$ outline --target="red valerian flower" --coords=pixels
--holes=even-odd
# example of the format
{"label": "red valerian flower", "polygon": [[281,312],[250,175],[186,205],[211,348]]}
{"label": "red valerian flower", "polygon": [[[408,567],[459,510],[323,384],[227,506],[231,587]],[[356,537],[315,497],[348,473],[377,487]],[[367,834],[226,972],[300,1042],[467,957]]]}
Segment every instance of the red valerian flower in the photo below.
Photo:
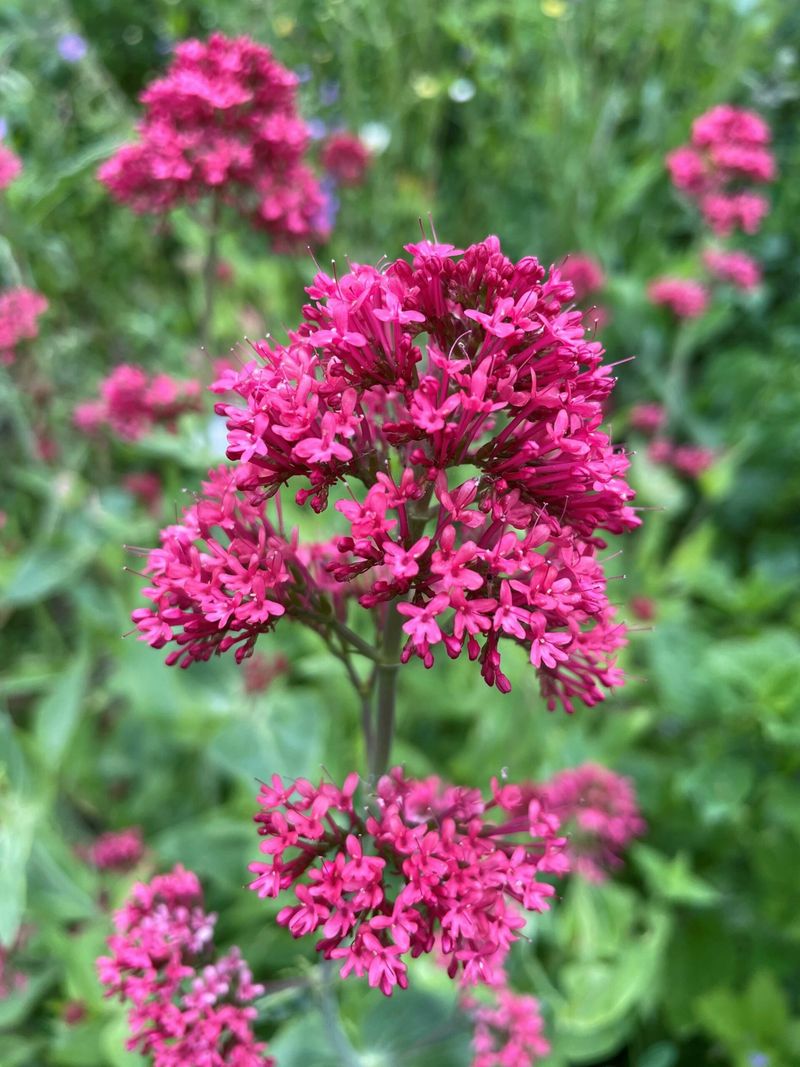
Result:
{"label": "red valerian flower", "polygon": [[155,425],[162,425],[173,432],[179,415],[200,409],[201,387],[199,381],[192,379],[181,381],[164,374],[149,375],[142,367],[124,364],[116,367],[100,385],[100,399],[77,405],[73,415],[74,424],[85,433],[94,434],[105,425],[123,440],[136,441],[152,430]]}
{"label": "red valerian flower", "polygon": [[[506,692],[510,686],[501,668],[500,639],[510,637],[525,647],[550,705],[573,710],[575,699],[592,706],[623,679],[612,658],[624,640],[624,627],[614,622],[598,552],[604,547],[603,532],[622,533],[638,525],[625,475],[629,463],[602,428],[603,406],[615,383],[600,343],[589,337],[582,313],[570,306],[574,293],[557,268],[548,274],[532,256],[513,264],[493,236],[465,251],[425,241],[407,247],[413,261],[398,260],[381,270],[356,264],[340,279],[319,274],[308,290],[312,300],[287,345],[255,343],[256,358],[237,374],[229,370],[213,388],[223,396],[215,409],[227,419],[235,482],[248,507],[257,507],[293,482],[298,503],[324,511],[335,488],[336,508],[350,526],[323,567],[343,590],[358,577],[358,602],[384,625],[389,613],[400,612],[406,639],[402,660],[417,656],[429,667],[439,646],[452,658],[464,651],[479,662],[484,680]],[[157,642],[192,643],[190,634],[179,635],[181,614],[170,620],[140,613],[138,621],[158,630]],[[208,633],[255,609],[251,589],[231,615],[207,617]],[[192,614],[197,627],[205,598],[198,595]],[[219,633],[217,644],[221,651],[235,643]]]}
{"label": "red valerian flower", "polygon": [[151,1058],[153,1067],[186,1067],[190,1064],[212,1067],[273,1067],[274,1061],[264,1053],[265,1045],[255,1041],[251,1026],[257,1011],[251,1004],[263,993],[263,987],[253,983],[250,971],[236,947],[216,958],[212,941],[216,916],[204,911],[201,887],[195,875],[179,866],[169,873],[135,885],[125,906],[114,917],[116,933],[109,938],[110,956],[97,959],[98,974],[108,996],[116,995],[129,1005],[128,1019],[131,1035],[126,1047]]}
{"label": "red valerian flower", "polygon": [[761,269],[759,263],[746,253],[738,251],[728,251],[717,249],[709,249],[704,252],[703,259],[706,267],[713,276],[744,290],[751,290],[757,288],[761,281]]}
{"label": "red valerian flower", "polygon": [[664,426],[667,420],[667,413],[662,405],[653,403],[634,405],[630,412],[629,421],[631,426],[645,433],[655,433]]}
{"label": "red valerian flower", "polygon": [[99,870],[129,870],[139,862],[144,854],[144,847],[140,831],[136,826],[120,831],[110,831],[100,835],[91,845],[80,850],[86,861]]}
{"label": "red valerian flower", "polygon": [[677,318],[693,318],[701,316],[708,307],[708,291],[702,283],[692,280],[664,276],[655,280],[648,285],[647,293],[652,304],[666,306]]}
{"label": "red valerian flower", "polygon": [[6,188],[18,177],[22,170],[22,164],[18,156],[11,150],[0,143],[0,191]]}
{"label": "red valerian flower", "polygon": [[178,44],[166,75],[150,84],[140,96],[146,110],[138,127],[139,141],[123,147],[99,169],[98,176],[115,198],[140,212],[162,213],[212,195],[269,232],[280,246],[317,235],[317,219],[323,215],[324,199],[318,182],[304,160],[309,141],[308,128],[296,112],[296,76],[276,61],[269,50],[246,37],[232,39],[216,32],[205,42],[191,39]]}
{"label": "red valerian flower", "polygon": [[337,131],[328,136],[322,146],[321,160],[325,169],[337,183],[346,186],[356,186],[362,183],[370,162],[370,152],[366,145],[355,135],[346,131]]}
{"label": "red valerian flower", "polygon": [[725,236],[738,227],[749,233],[755,233],[768,209],[768,202],[762,197],[747,190],[747,183],[767,183],[773,181],[776,173],[775,158],[769,146],[771,134],[767,123],[754,112],[722,104],[695,119],[692,129],[691,145],[681,146],[668,154],[666,161],[674,186],[690,198],[696,200],[706,222],[716,234]]}
{"label": "red valerian flower", "polygon": [[530,1067],[548,1054],[551,1047],[544,1035],[544,1026],[539,1003],[535,997],[514,992],[504,980],[495,987],[491,987],[479,998],[471,993],[461,996],[461,1006],[472,1018],[474,1026],[472,1067]]}
{"label": "red valerian flower", "polygon": [[316,787],[303,778],[285,785],[278,775],[261,787],[256,821],[267,861],[250,864],[255,878],[250,887],[263,898],[276,898],[291,888],[296,901],[280,910],[276,919],[297,938],[320,932],[316,947],[325,959],[340,959],[343,978],[353,973],[387,995],[408,985],[406,960],[438,949],[451,975],[469,984],[499,981],[505,956],[525,923],[522,912],[547,910],[555,889],[541,875],[565,873],[564,839],[558,836],[558,822],[540,801],[532,799],[524,812],[510,812],[495,781],[491,800],[485,801],[478,790],[446,786],[437,778],[409,780],[398,767],[378,781],[371,809],[366,815],[352,802],[360,779],[351,773],[341,789],[325,781]]}
{"label": "red valerian flower", "polygon": [[587,296],[603,287],[605,283],[605,274],[600,264],[593,257],[580,253],[568,255],[560,266],[561,277],[573,284],[575,299],[580,302],[584,301]]}
{"label": "red valerian flower", "polygon": [[8,365],[14,362],[16,355],[15,348],[21,341],[35,338],[39,333],[38,319],[48,308],[48,301],[43,295],[26,287],[17,287],[0,292],[0,365]]}

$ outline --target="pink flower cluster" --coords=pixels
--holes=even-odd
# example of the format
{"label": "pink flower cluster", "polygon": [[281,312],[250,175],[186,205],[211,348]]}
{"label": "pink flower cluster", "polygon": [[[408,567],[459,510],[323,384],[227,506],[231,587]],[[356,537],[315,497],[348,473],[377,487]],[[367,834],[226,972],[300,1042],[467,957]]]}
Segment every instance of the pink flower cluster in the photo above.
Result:
{"label": "pink flower cluster", "polygon": [[287,345],[254,344],[258,360],[223,376],[213,388],[241,399],[219,401],[216,410],[228,419],[230,458],[236,461],[236,485],[253,502],[273,495],[290,481],[300,480],[296,500],[322,512],[333,487],[347,487],[335,506],[350,526],[327,570],[343,587],[361,577],[360,606],[403,616],[403,662],[416,655],[431,667],[437,645],[453,658],[463,651],[479,662],[484,680],[506,692],[511,687],[501,669],[500,641],[506,637],[523,645],[540,675],[549,706],[598,703],[605,689],[623,682],[612,655],[624,641],[624,628],[613,620],[598,550],[605,546],[600,531],[622,533],[638,525],[625,475],[629,463],[602,428],[603,406],[615,384],[601,344],[587,338],[583,313],[570,307],[574,290],[555,267],[548,275],[533,256],[514,263],[503,255],[497,238],[492,237],[463,251],[426,241],[408,247],[414,261],[398,260],[381,269],[356,264],[340,279],[319,274],[308,291],[312,300]]}
{"label": "pink flower cluster", "polygon": [[474,1025],[473,1049],[474,1053],[471,1067],[530,1067],[548,1054],[551,1046],[544,1036],[544,1026],[539,1003],[535,997],[516,993],[503,982],[497,988],[493,988],[481,999],[467,995],[462,997],[462,1006],[472,1018]]}
{"label": "pink flower cluster", "polygon": [[760,265],[754,258],[740,251],[727,251],[719,249],[709,249],[704,252],[703,258],[705,266],[714,277],[746,291],[752,290],[758,287],[762,277]]}
{"label": "pink flower cluster", "polygon": [[[605,275],[601,265],[592,257],[581,253],[568,255],[559,268],[563,279],[572,283],[576,301],[582,302],[591,294],[603,288],[605,284]],[[586,313],[586,317],[595,329],[601,329],[609,322],[609,314],[606,308],[599,306],[592,306]]]}
{"label": "pink flower cluster", "polygon": [[665,438],[659,438],[651,443],[648,450],[648,456],[653,463],[670,466],[677,472],[691,478],[695,478],[711,467],[716,457],[715,453],[712,449],[696,445],[676,445]]}
{"label": "pink flower cluster", "polygon": [[697,202],[706,222],[716,234],[725,236],[738,227],[749,233],[755,233],[768,209],[767,199],[750,191],[746,183],[766,183],[773,180],[776,172],[774,156],[769,147],[771,136],[769,128],[762,118],[753,112],[722,104],[695,119],[692,129],[691,144],[682,146],[667,155],[667,164],[674,186]]}
{"label": "pink flower cluster", "polygon": [[140,830],[135,827],[119,831],[109,831],[99,836],[90,846],[81,850],[87,861],[98,870],[129,870],[139,862],[144,854],[144,847]]}
{"label": "pink flower cluster", "polygon": [[574,871],[589,881],[600,882],[605,880],[608,871],[621,865],[621,853],[633,838],[643,834],[647,827],[640,814],[632,782],[599,764],[587,763],[559,772],[537,789],[535,795],[558,817],[567,834],[569,859]]}
{"label": "pink flower cluster", "polygon": [[706,287],[698,281],[664,276],[650,283],[647,290],[649,299],[653,304],[667,307],[677,318],[693,318],[701,316],[707,308],[709,297]]}
{"label": "pink flower cluster", "polygon": [[130,1005],[128,1049],[150,1057],[154,1067],[271,1067],[275,1062],[264,1054],[265,1045],[255,1041],[251,1024],[257,1013],[251,1002],[263,994],[263,987],[254,984],[249,970],[236,948],[215,959],[213,941],[215,915],[204,912],[200,885],[195,875],[179,866],[169,874],[135,885],[127,903],[115,916],[116,933],[109,938],[110,956],[97,959],[99,977],[109,996],[117,995]]}
{"label": "pink flower cluster", "polygon": [[378,781],[371,810],[363,817],[352,802],[359,776],[351,773],[341,789],[326,782],[316,787],[302,778],[285,786],[277,775],[261,788],[257,821],[267,861],[250,864],[255,877],[250,887],[262,897],[273,898],[292,888],[296,902],[281,909],[276,919],[297,938],[321,932],[316,948],[324,958],[342,960],[341,977],[354,973],[387,995],[408,985],[406,957],[439,951],[450,975],[470,984],[501,981],[504,959],[525,923],[523,911],[545,911],[555,890],[541,875],[566,873],[567,865],[556,819],[534,798],[520,814],[509,812],[507,788],[492,782],[492,800],[485,801],[478,790],[444,786],[438,778],[413,781],[397,767]]}
{"label": "pink flower cluster", "polygon": [[97,173],[116,199],[138,211],[161,213],[212,195],[267,231],[282,245],[313,236],[325,202],[317,180],[304,161],[309,138],[306,126],[296,111],[296,76],[276,61],[269,50],[246,37],[232,39],[215,32],[206,42],[187,40],[178,45],[166,75],[150,84],[140,96],[147,112],[138,127],[139,141],[121,148]]}
{"label": "pink flower cluster", "polygon": [[322,146],[321,159],[323,167],[338,184],[346,186],[357,186],[362,183],[371,159],[369,149],[356,135],[343,131],[337,131],[328,136]]}
{"label": "pink flower cluster", "polygon": [[329,574],[325,564],[340,557],[331,543],[299,545],[296,534],[284,535],[279,516],[275,524],[270,518],[265,504],[252,504],[235,491],[232,472],[223,466],[210,472],[201,497],[183,513],[182,524],[166,527],[161,533],[161,547],[150,552],[144,569],[153,582],[142,594],[153,602],[153,607],[136,609],[132,616],[143,639],[158,649],[174,641],[179,647],[168,655],[167,662],[185,667],[198,660],[208,660],[212,654],[235,648],[238,663],[251,654],[257,636],[272,629],[283,616],[295,617],[313,628],[323,628],[333,615],[342,617],[345,597],[359,588],[340,585]]}
{"label": "pink flower cluster", "polygon": [[11,150],[0,144],[0,191],[8,187],[18,176],[22,170],[22,165],[18,156]]}
{"label": "pink flower cluster", "polygon": [[289,662],[286,657],[281,654],[272,657],[256,652],[245,660],[243,666],[244,688],[248,694],[262,693],[266,692],[277,678],[289,672]]}
{"label": "pink flower cluster", "polygon": [[123,364],[116,367],[100,385],[100,399],[80,404],[76,407],[73,417],[75,425],[86,434],[94,434],[104,426],[124,440],[137,441],[159,424],[173,431],[178,417],[186,412],[199,410],[201,406],[201,387],[199,381],[193,380],[180,381],[165,374],[150,375],[140,366]]}
{"label": "pink flower cluster", "polygon": [[22,341],[35,338],[38,334],[38,317],[48,309],[48,301],[42,294],[25,287],[17,287],[0,292],[0,365],[11,365],[16,357],[15,347]]}
{"label": "pink flower cluster", "polygon": [[663,427],[667,420],[667,414],[662,405],[654,403],[636,404],[631,410],[629,417],[629,422],[632,427],[645,433],[654,433]]}

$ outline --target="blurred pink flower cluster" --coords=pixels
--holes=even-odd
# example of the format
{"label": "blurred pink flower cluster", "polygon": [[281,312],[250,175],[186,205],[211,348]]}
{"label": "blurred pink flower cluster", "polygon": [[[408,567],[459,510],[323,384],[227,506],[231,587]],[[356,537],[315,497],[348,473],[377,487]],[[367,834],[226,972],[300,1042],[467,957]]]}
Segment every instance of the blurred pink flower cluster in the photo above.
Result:
{"label": "blurred pink flower cluster", "polygon": [[621,853],[634,838],[645,833],[646,825],[640,815],[633,785],[629,780],[599,764],[588,763],[561,771],[538,788],[536,794],[546,808],[558,817],[568,840],[567,853],[573,870],[589,881],[597,883],[605,880],[608,872],[622,864]]}
{"label": "blurred pink flower cluster", "polygon": [[345,186],[356,186],[362,183],[371,159],[369,150],[359,137],[346,131],[337,131],[330,134],[322,144],[321,159],[322,165],[331,177],[339,184]]}
{"label": "blurred pink flower cluster", "polygon": [[144,855],[144,847],[140,831],[136,826],[120,831],[110,831],[102,834],[90,845],[80,850],[87,862],[99,870],[117,870],[124,871],[135,867]]}
{"label": "blurred pink flower cluster", "polygon": [[711,467],[716,457],[716,453],[712,449],[697,445],[677,445],[665,438],[660,438],[652,442],[648,450],[648,456],[655,463],[671,466],[675,471],[690,478],[696,478]]}
{"label": "blurred pink flower cluster", "polygon": [[[602,267],[594,258],[586,254],[578,253],[567,256],[559,268],[563,279],[572,283],[574,291],[574,297],[577,302],[583,303],[587,297],[603,288],[606,280]],[[601,306],[593,306],[586,311],[586,316],[596,329],[602,329],[609,321],[609,314],[606,308]]]}
{"label": "blurred pink flower cluster", "polygon": [[301,778],[285,787],[279,775],[261,787],[256,821],[268,861],[250,864],[255,878],[250,887],[262,897],[273,898],[292,888],[296,903],[283,907],[276,919],[297,938],[321,932],[316,948],[324,958],[342,960],[341,977],[354,973],[387,995],[408,984],[406,959],[438,950],[450,976],[468,984],[503,981],[503,962],[525,923],[523,912],[548,910],[555,890],[541,875],[566,873],[568,867],[557,821],[537,799],[531,799],[523,812],[511,811],[509,799],[516,801],[518,794],[492,780],[492,799],[484,801],[479,790],[446,786],[437,778],[409,780],[398,767],[378,781],[370,811],[363,816],[353,801],[359,777],[351,773],[341,789],[324,782],[317,786]]}
{"label": "blurred pink flower cluster", "polygon": [[753,112],[722,103],[695,119],[692,128],[691,144],[682,146],[667,155],[667,164],[674,186],[697,202],[707,224],[717,235],[726,236],[738,227],[749,233],[756,233],[769,207],[766,199],[748,188],[749,183],[763,184],[774,180],[776,171],[774,155],[769,147],[771,133],[765,121]]}
{"label": "blurred pink flower cluster", "polygon": [[704,264],[712,276],[721,281],[726,282],[744,290],[751,290],[757,288],[761,281],[762,275],[759,263],[752,257],[741,251],[726,251],[721,249],[711,248],[705,251],[703,255]]}
{"label": "blurred pink flower cluster", "polygon": [[[549,276],[532,256],[514,263],[504,256],[496,237],[462,251],[426,241],[408,247],[413,261],[398,260],[381,270],[356,264],[340,279],[319,274],[308,290],[312,300],[287,345],[254,344],[258,358],[238,372],[227,370],[212,388],[226,396],[216,407],[227,419],[234,481],[249,510],[297,479],[296,501],[322,512],[334,485],[347,488],[335,505],[350,527],[322,563],[330,585],[345,590],[359,578],[358,603],[383,615],[400,612],[406,639],[402,660],[417,656],[431,667],[437,645],[453,658],[464,652],[479,663],[486,682],[508,692],[498,644],[506,638],[524,645],[549,704],[572,711],[576,699],[592,706],[623,679],[613,655],[624,642],[624,627],[614,621],[598,551],[606,545],[601,532],[622,533],[638,525],[625,475],[629,463],[602,428],[603,404],[615,384],[600,344],[587,338],[583,313],[569,307],[575,292],[554,267]],[[218,542],[207,575],[212,591],[197,572],[189,615],[174,609],[189,587],[173,581],[167,557],[196,560],[197,507],[186,524],[169,529],[164,546],[150,558],[155,612],[137,612],[137,623],[158,647],[171,639],[188,648],[184,663],[240,641],[225,634],[228,628],[268,629],[286,609],[279,587],[289,581],[276,553],[273,528],[246,538],[260,546],[249,569],[228,565]],[[233,515],[239,506],[228,488],[224,509]]]}
{"label": "blurred pink flower cluster", "polygon": [[499,986],[490,988],[481,999],[467,993],[461,997],[461,1005],[473,1020],[474,1027],[472,1067],[529,1067],[548,1055],[551,1047],[544,1035],[544,1025],[538,1000],[533,996],[516,993],[503,981]]}
{"label": "blurred pink flower cluster", "polygon": [[0,191],[6,188],[18,177],[22,170],[22,163],[18,156],[10,149],[0,143]]}
{"label": "blurred pink flower cluster", "polygon": [[108,940],[110,955],[97,959],[98,974],[108,996],[116,995],[129,1005],[128,1020],[130,1032],[127,1048],[149,1057],[153,1067],[186,1067],[190,1064],[206,1067],[270,1067],[275,1062],[265,1054],[265,1044],[256,1042],[251,1027],[257,1011],[251,1004],[263,993],[263,987],[254,984],[249,970],[236,947],[220,957],[214,955],[213,934],[216,916],[204,911],[201,887],[195,875],[179,866],[169,873],[135,885],[125,906],[114,915],[115,933]]}
{"label": "blurred pink flower cluster", "polygon": [[137,211],[162,213],[212,195],[270,233],[278,247],[326,234],[317,232],[326,204],[317,179],[304,160],[310,136],[296,109],[296,76],[277,62],[268,49],[246,37],[232,39],[215,32],[206,42],[187,40],[177,46],[167,74],[148,85],[140,97],[147,111],[138,126],[139,141],[123,147],[99,169],[98,176],[116,198]]}
{"label": "blurred pink flower cluster", "polygon": [[16,347],[21,341],[35,338],[39,333],[38,319],[48,308],[48,301],[42,294],[25,287],[17,287],[0,292],[0,365],[11,365],[16,359]]}
{"label": "blurred pink flower cluster", "polygon": [[177,380],[166,374],[151,375],[143,368],[135,365],[123,364],[116,367],[100,385],[100,399],[79,404],[74,410],[73,419],[76,426],[85,433],[92,434],[105,426],[123,440],[137,441],[159,424],[174,431],[178,417],[187,412],[200,410],[201,404],[201,386],[198,380]]}
{"label": "blurred pink flower cluster", "polygon": [[697,281],[664,276],[654,280],[648,286],[648,297],[653,304],[667,307],[677,318],[695,318],[701,316],[707,308],[709,300],[708,291],[704,285]]}

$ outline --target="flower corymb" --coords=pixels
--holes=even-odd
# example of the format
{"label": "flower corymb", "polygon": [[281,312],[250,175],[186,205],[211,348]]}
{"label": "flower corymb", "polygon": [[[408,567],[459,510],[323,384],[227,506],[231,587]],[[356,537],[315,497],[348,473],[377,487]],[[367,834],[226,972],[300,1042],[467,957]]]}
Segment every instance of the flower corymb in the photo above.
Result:
{"label": "flower corymb", "polygon": [[[605,532],[620,534],[638,525],[625,475],[629,463],[602,428],[602,407],[616,380],[581,312],[572,307],[573,288],[554,267],[549,273],[531,256],[514,263],[503,255],[498,239],[491,237],[465,251],[426,241],[408,247],[412,261],[398,260],[381,269],[355,264],[342,278],[319,274],[310,287],[304,320],[285,345],[256,342],[256,357],[238,373],[228,370],[214,387],[222,396],[215,409],[226,418],[235,487],[250,509],[291,485],[298,503],[323,512],[332,498],[342,532],[323,568],[342,591],[358,580],[357,603],[372,614],[378,628],[397,627],[403,662],[415,655],[430,667],[437,651],[478,661],[484,681],[506,692],[511,686],[501,668],[501,644],[509,639],[524,646],[550,706],[596,703],[622,679],[613,654],[624,641],[624,627],[612,618],[601,560]],[[258,613],[258,596],[274,601],[275,582],[243,590],[220,555],[215,562],[215,600],[229,598],[231,610],[206,615],[210,627],[223,632],[234,615]],[[179,614],[139,614],[139,626],[192,646]],[[163,586],[158,555],[150,598]]]}
{"label": "flower corymb", "polygon": [[398,766],[377,782],[373,811],[362,817],[353,802],[359,776],[350,774],[341,789],[328,782],[317,787],[302,778],[285,786],[278,775],[261,787],[257,823],[267,861],[250,864],[255,877],[250,887],[263,898],[274,898],[291,889],[296,900],[279,911],[277,921],[297,937],[320,932],[316,947],[324,958],[342,960],[341,976],[353,973],[387,995],[408,985],[406,959],[438,949],[450,974],[469,984],[501,981],[503,961],[525,922],[522,912],[546,910],[555,891],[542,874],[564,874],[568,869],[558,821],[534,798],[522,814],[508,812],[506,794],[494,780],[492,799],[484,801],[479,790],[444,786],[440,779],[408,780]]}

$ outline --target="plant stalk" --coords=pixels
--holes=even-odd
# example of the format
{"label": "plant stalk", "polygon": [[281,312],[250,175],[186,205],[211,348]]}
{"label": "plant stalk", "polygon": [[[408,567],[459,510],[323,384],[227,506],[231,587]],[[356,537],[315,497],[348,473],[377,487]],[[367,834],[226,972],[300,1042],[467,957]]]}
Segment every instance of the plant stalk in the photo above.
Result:
{"label": "plant stalk", "polygon": [[203,307],[200,334],[201,346],[208,353],[212,338],[213,315],[216,292],[217,274],[219,259],[219,228],[221,212],[221,200],[215,195],[211,202],[211,208],[208,227],[208,241],[203,271]]}
{"label": "plant stalk", "polygon": [[397,679],[402,631],[403,617],[391,603],[388,607],[381,648],[381,659],[376,665],[376,703],[374,728],[368,753],[368,770],[370,781],[374,784],[388,767],[394,731]]}

